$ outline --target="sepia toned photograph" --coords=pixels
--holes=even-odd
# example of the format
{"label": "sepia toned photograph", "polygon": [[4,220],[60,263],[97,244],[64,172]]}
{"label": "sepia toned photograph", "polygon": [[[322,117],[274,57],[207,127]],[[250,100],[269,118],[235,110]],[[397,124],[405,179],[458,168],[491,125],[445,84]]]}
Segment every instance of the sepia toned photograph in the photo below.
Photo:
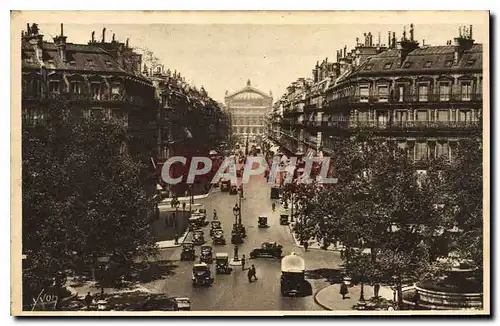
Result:
{"label": "sepia toned photograph", "polygon": [[149,11],[70,12],[12,11],[11,16],[11,314],[17,316],[120,316],[457,315],[490,315],[490,180],[489,11],[401,11],[243,12]]}

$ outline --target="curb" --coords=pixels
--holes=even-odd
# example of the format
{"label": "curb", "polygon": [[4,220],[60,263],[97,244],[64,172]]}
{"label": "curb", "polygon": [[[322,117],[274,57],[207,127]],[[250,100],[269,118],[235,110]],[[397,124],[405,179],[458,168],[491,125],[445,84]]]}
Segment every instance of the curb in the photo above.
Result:
{"label": "curb", "polygon": [[[161,247],[159,247],[160,250],[164,249],[175,248],[182,246],[185,241],[187,237],[191,231],[187,230],[184,234],[184,235],[180,237],[177,245],[172,245]],[[156,242],[156,244],[157,244],[162,241],[158,241],[160,242]]]}
{"label": "curb", "polygon": [[328,285],[317,291],[313,298],[315,303],[324,309],[328,311],[333,311],[333,310],[324,304],[319,301],[317,297],[318,294],[323,290],[333,285]]}
{"label": "curb", "polygon": [[[195,200],[198,199],[204,199],[208,197],[212,192],[214,189],[213,185],[206,194],[193,196],[193,197],[190,196],[186,197],[178,197],[176,198],[180,201],[188,201],[192,198]],[[166,203],[170,203],[173,198],[171,196],[170,198],[166,198],[161,201],[162,202]]]}

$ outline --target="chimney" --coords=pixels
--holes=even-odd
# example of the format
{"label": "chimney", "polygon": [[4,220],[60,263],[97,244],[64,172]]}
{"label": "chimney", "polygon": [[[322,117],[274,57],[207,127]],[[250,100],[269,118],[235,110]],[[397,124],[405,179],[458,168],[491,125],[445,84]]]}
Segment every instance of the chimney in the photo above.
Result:
{"label": "chimney", "polygon": [[129,48],[129,38],[127,38],[126,41],[126,48]]}
{"label": "chimney", "polygon": [[113,33],[112,36],[112,41],[114,44],[115,40],[115,33]]}
{"label": "chimney", "polygon": [[381,44],[381,34],[382,33],[378,32],[378,44],[376,45],[380,46]]}
{"label": "chimney", "polygon": [[359,44],[359,39],[360,38],[356,37],[356,46],[360,45]]}
{"label": "chimney", "polygon": [[102,33],[102,41],[100,42],[105,43],[105,36],[106,28],[103,28]]}
{"label": "chimney", "polygon": [[413,43],[414,39],[414,28],[413,24],[410,24],[410,41],[412,41]]}
{"label": "chimney", "polygon": [[470,25],[469,33],[469,37],[471,40],[473,36],[472,32],[473,28],[473,25]]}
{"label": "chimney", "polygon": [[373,45],[373,34],[372,36],[371,32],[369,32],[369,46],[372,47]]}
{"label": "chimney", "polygon": [[390,48],[391,48],[391,31],[388,31],[388,40],[387,47]]}
{"label": "chimney", "polygon": [[55,46],[57,47],[58,51],[60,57],[62,62],[66,62],[67,61],[66,50],[66,36],[64,36],[63,25],[61,22],[61,33],[60,35],[53,38]]}
{"label": "chimney", "polygon": [[92,31],[91,38],[91,42],[94,43],[95,41],[95,31]]}
{"label": "chimney", "polygon": [[345,58],[347,54],[347,46],[344,46],[343,58],[344,57]]}
{"label": "chimney", "polygon": [[395,48],[396,46],[396,39],[395,32],[393,32],[392,35],[392,39],[391,48]]}
{"label": "chimney", "polygon": [[28,22],[27,25],[27,35],[29,36],[31,34],[30,31],[30,26]]}
{"label": "chimney", "polygon": [[422,42],[422,46],[425,46],[425,39],[423,39]]}

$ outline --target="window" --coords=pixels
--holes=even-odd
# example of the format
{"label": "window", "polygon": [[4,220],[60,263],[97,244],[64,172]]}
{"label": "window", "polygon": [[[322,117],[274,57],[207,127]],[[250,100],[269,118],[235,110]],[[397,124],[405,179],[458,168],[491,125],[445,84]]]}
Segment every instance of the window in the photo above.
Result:
{"label": "window", "polygon": [[71,93],[76,94],[80,94],[81,92],[81,86],[79,82],[72,82],[70,86],[71,88]]}
{"label": "window", "polygon": [[475,59],[471,59],[467,61],[466,64],[467,67],[471,67],[475,64],[476,60]]}
{"label": "window", "polygon": [[461,100],[464,101],[470,101],[471,99],[472,88],[472,84],[471,81],[461,82]]}
{"label": "window", "polygon": [[453,60],[447,60],[445,63],[445,67],[451,67],[453,63]]}
{"label": "window", "polygon": [[448,82],[441,82],[439,85],[439,95],[440,101],[449,101],[450,99],[450,83]]}
{"label": "window", "polygon": [[112,65],[111,61],[105,61],[106,66],[108,67],[112,67]]}
{"label": "window", "polygon": [[403,66],[403,68],[410,68],[412,65],[412,63],[410,62],[405,62]]}
{"label": "window", "polygon": [[101,98],[101,83],[92,83],[91,86],[91,93],[93,97],[93,99],[98,100],[102,99]]}
{"label": "window", "polygon": [[449,110],[437,110],[437,112],[436,121],[441,122],[445,122],[449,121]]}
{"label": "window", "polygon": [[49,86],[49,91],[52,93],[59,93],[59,89],[60,83],[57,81],[50,81]]}
{"label": "window", "polygon": [[438,158],[442,156],[448,157],[449,155],[449,146],[447,142],[437,142],[436,145],[436,157]]}
{"label": "window", "polygon": [[369,119],[369,112],[367,111],[359,111],[358,114],[358,121],[368,121]]}
{"label": "window", "polygon": [[469,110],[459,110],[459,121],[462,122],[472,121],[472,112]]}
{"label": "window", "polygon": [[432,65],[432,61],[428,61],[424,64],[424,68],[430,68]]}
{"label": "window", "polygon": [[368,102],[369,100],[369,86],[367,85],[362,85],[364,86],[360,86],[359,91],[360,89],[360,102]]}
{"label": "window", "polygon": [[402,123],[407,121],[408,119],[408,111],[395,111],[395,121],[399,123]]}
{"label": "window", "polygon": [[378,127],[381,128],[385,128],[387,124],[388,120],[388,117],[387,112],[377,112],[376,115],[377,115],[377,119]]}
{"label": "window", "polygon": [[386,102],[388,101],[389,93],[389,89],[388,85],[380,85],[379,84],[378,89],[379,102]]}
{"label": "window", "polygon": [[428,85],[426,84],[420,84],[418,90],[419,98],[419,102],[424,102],[428,101]]}
{"label": "window", "polygon": [[111,87],[111,94],[114,95],[119,95],[120,93],[120,85],[118,84],[113,84]]}
{"label": "window", "polygon": [[387,70],[391,68],[392,67],[392,63],[390,61],[388,64],[387,62],[384,66],[384,69]]}
{"label": "window", "polygon": [[87,62],[87,66],[90,67],[94,67],[94,61],[92,59],[88,59]]}
{"label": "window", "polygon": [[428,119],[428,111],[426,110],[419,110],[417,111],[416,120],[419,121],[427,121]]}
{"label": "window", "polygon": [[427,143],[423,142],[417,142],[415,145],[415,159],[418,161],[422,160],[426,160],[428,156],[428,147]]}
{"label": "window", "polygon": [[104,115],[101,109],[93,108],[94,109],[90,109],[90,115],[92,118],[101,119],[105,116]]}
{"label": "window", "polygon": [[368,64],[364,69],[364,70],[368,70],[368,71],[372,69],[373,65],[372,64]]}
{"label": "window", "polygon": [[403,85],[399,85],[398,88],[398,102],[403,102],[404,100],[405,91],[405,87]]}

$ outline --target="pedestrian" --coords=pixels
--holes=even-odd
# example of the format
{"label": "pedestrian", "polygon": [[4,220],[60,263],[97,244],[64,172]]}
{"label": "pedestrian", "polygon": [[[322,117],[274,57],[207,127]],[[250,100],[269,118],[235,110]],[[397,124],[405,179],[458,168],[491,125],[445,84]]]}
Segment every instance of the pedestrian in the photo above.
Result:
{"label": "pedestrian", "polygon": [[343,301],[345,298],[346,300],[346,296],[348,293],[349,292],[348,289],[347,284],[346,286],[345,282],[342,282],[340,289],[340,293],[342,296]]}
{"label": "pedestrian", "polygon": [[93,301],[93,298],[89,291],[84,299],[85,302],[87,306],[87,310],[90,310],[90,307]]}
{"label": "pedestrian", "polygon": [[178,236],[179,238],[177,231],[175,234],[175,245],[179,244],[178,243]]}
{"label": "pedestrian", "polygon": [[275,202],[272,202],[272,207],[273,213],[275,210],[276,206]]}
{"label": "pedestrian", "polygon": [[379,297],[380,285],[381,284],[377,283],[374,286],[374,297],[377,298]]}
{"label": "pedestrian", "polygon": [[248,270],[247,275],[249,283],[252,283],[252,280],[253,272],[251,268],[249,269]]}
{"label": "pedestrian", "polygon": [[245,266],[246,260],[245,255],[242,255],[241,261],[242,265],[242,269],[243,271],[245,270]]}
{"label": "pedestrian", "polygon": [[258,280],[256,276],[256,269],[254,265],[252,263],[251,271],[252,269],[252,275],[255,280]]}
{"label": "pedestrian", "polygon": [[184,202],[182,203],[183,211],[185,211],[186,207],[186,202]]}
{"label": "pedestrian", "polygon": [[307,252],[309,244],[308,245],[308,241],[304,241],[304,248],[306,252]]}
{"label": "pedestrian", "polygon": [[340,252],[340,256],[341,260],[344,260],[345,256],[345,250],[342,248]]}

